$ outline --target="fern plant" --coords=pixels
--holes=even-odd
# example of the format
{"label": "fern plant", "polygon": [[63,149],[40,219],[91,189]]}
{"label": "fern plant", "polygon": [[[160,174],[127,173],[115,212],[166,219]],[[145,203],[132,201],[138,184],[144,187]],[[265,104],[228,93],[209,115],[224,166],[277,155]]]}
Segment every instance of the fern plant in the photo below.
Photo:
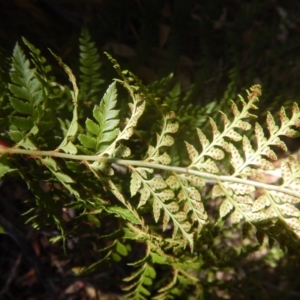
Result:
{"label": "fern plant", "polygon": [[[10,66],[1,78],[1,116],[5,112],[8,116],[3,123],[2,136],[10,146],[0,148],[0,177],[20,176],[27,184],[32,193],[31,208],[27,213],[28,222],[37,229],[49,226],[60,229],[50,240],[63,243],[67,255],[74,257],[73,274],[79,276],[100,271],[107,265],[112,271],[119,265],[127,265],[116,284],[128,299],[179,299],[188,293],[199,298],[208,293],[209,277],[216,268],[222,268],[218,240],[229,227],[238,228],[246,238],[264,243],[268,237],[270,244],[277,240],[283,248],[293,249],[300,235],[300,212],[297,205],[300,200],[300,166],[294,155],[283,159],[281,165],[281,180],[275,184],[266,184],[264,175],[274,168],[272,162],[277,160],[275,148],[287,149],[281,137],[295,137],[300,124],[300,112],[296,102],[288,114],[283,107],[279,114],[279,124],[268,112],[265,127],[253,122],[261,91],[259,84],[248,89],[245,100],[241,95],[237,101],[231,101],[231,111],[219,112],[223,124],[209,117],[210,128],[204,125],[204,117],[197,123],[204,128],[191,130],[193,118],[188,117],[191,106],[179,106],[180,88],[177,84],[167,94],[168,78],[147,87],[130,71],[122,70],[118,63],[106,53],[118,75],[102,95],[102,87],[105,82],[96,48],[87,31],[83,29],[80,41],[80,79],[78,88],[75,76],[59,57],[53,54],[66,73],[71,83],[71,88],[57,83],[46,60],[34,46],[23,39],[31,58],[26,55],[18,43],[14,50]],[[92,261],[86,262],[67,246],[74,236],[78,237],[77,247],[90,255]],[[194,132],[194,138],[189,137],[183,149],[181,126]],[[65,209],[74,209],[77,215],[66,222],[62,216]],[[198,111],[208,113],[214,104]],[[248,249],[247,254],[257,250],[256,246]],[[128,105],[126,113],[119,109]],[[4,80],[10,75],[10,83]]]}

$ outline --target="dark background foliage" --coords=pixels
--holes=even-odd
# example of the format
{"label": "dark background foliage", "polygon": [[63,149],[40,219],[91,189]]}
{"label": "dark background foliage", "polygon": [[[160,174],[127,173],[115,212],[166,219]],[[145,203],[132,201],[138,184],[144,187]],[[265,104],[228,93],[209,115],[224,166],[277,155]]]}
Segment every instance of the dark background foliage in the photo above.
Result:
{"label": "dark background foliage", "polygon": [[62,57],[65,62],[76,67],[78,51],[78,36],[83,24],[88,27],[101,52],[104,48],[120,59],[123,67],[128,67],[149,82],[173,71],[187,89],[192,82],[196,86],[191,96],[195,103],[201,103],[216,98],[221,99],[229,83],[234,82],[234,87],[231,87],[230,94],[234,95],[255,82],[263,85],[264,99],[268,106],[272,103],[279,105],[284,101],[297,99],[298,91],[296,83],[299,75],[299,53],[300,41],[299,26],[300,5],[298,1],[223,1],[205,2],[188,0],[162,1],[158,0],[148,1],[129,0],[121,1],[106,0],[82,1],[42,1],[17,0],[13,1],[0,1],[0,27],[1,46],[10,51],[22,35],[43,50],[49,48]]}
{"label": "dark background foliage", "polygon": [[[262,115],[268,110],[278,109],[281,105],[299,101],[300,52],[300,1],[285,1],[268,0],[262,1],[228,0],[224,1],[160,0],[126,0],[46,1],[14,0],[12,1],[0,1],[0,46],[9,57],[15,44],[23,36],[39,48],[51,59],[47,52],[48,47],[74,70],[78,72],[78,39],[82,26],[87,26],[98,46],[100,55],[106,50],[112,54],[121,64],[124,69],[128,68],[148,83],[174,72],[174,82],[181,82],[184,92],[193,87],[188,97],[194,104],[201,105],[216,99],[223,102],[256,82],[263,86]],[[27,192],[25,187],[19,182],[4,182],[1,187],[1,214],[12,220],[26,238],[23,245],[30,245],[24,250],[5,235],[0,235],[1,258],[1,296],[7,299],[46,299],[44,291],[39,285],[39,276],[32,275],[32,265],[37,260],[39,264],[53,268],[53,259],[58,259],[58,264],[63,265],[63,261],[59,259],[63,250],[50,245],[43,234],[24,227],[22,214],[26,209],[23,201]],[[226,282],[232,292],[231,296],[235,299],[274,299],[279,296],[283,299],[296,299],[300,297],[298,273],[299,267],[299,255],[293,254],[282,259],[278,266],[267,265],[257,260],[257,266],[242,265],[243,271],[249,274],[244,281]],[[64,273],[66,279],[63,284],[56,280],[56,288],[60,287],[60,293],[64,299],[88,299],[87,289],[83,290],[83,285],[97,285],[97,279],[91,278],[78,281]],[[107,81],[115,75],[108,61],[103,57],[104,64],[103,73]],[[111,281],[105,280],[106,284],[96,288],[117,292]],[[101,294],[102,299],[115,297]],[[61,73],[64,79],[61,69],[57,67],[56,73]],[[9,208],[6,201],[10,201]]]}

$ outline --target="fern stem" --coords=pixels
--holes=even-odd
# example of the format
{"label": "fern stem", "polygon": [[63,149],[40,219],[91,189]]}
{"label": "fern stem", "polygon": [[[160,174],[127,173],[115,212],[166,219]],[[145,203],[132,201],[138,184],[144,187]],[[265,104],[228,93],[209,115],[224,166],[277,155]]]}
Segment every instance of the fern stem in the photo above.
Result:
{"label": "fern stem", "polygon": [[164,170],[172,172],[180,173],[189,174],[195,175],[208,180],[214,184],[219,181],[224,182],[230,182],[244,184],[249,185],[268,190],[285,193],[299,198],[299,193],[283,187],[271,185],[251,180],[233,177],[229,175],[228,176],[224,175],[217,175],[209,173],[198,171],[183,167],[179,167],[159,164],[148,162],[131,160],[127,160],[114,158],[106,158],[102,160],[109,163],[114,163],[122,165],[133,166],[147,167],[151,168]]}
{"label": "fern stem", "polygon": [[135,166],[146,167],[179,173],[190,174],[198,176],[205,179],[214,184],[219,181],[224,182],[230,182],[244,184],[254,186],[258,188],[262,188],[268,190],[284,193],[295,197],[299,197],[299,192],[294,191],[290,189],[251,180],[247,179],[238,178],[228,175],[218,175],[195,170],[184,167],[179,167],[159,164],[155,163],[136,160],[128,160],[116,158],[112,158],[102,157],[98,155],[76,155],[70,154],[54,151],[43,151],[31,150],[12,148],[0,148],[0,155],[5,153],[12,154],[21,154],[28,155],[32,157],[38,157],[43,156],[56,157],[66,159],[84,161],[100,161],[106,163],[114,163],[127,166]]}

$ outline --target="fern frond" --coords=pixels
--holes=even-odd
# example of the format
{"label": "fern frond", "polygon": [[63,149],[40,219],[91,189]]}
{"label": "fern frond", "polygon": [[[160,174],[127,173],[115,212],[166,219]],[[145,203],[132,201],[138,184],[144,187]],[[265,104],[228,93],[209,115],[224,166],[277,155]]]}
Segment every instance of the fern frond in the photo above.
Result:
{"label": "fern frond", "polygon": [[174,111],[177,112],[179,104],[181,93],[181,87],[179,83],[176,83],[173,88],[169,91],[164,101],[164,104],[167,104],[170,111]]}
{"label": "fern frond", "polygon": [[197,190],[205,185],[205,181],[198,177],[193,175],[179,174],[174,173],[173,175],[169,177],[166,181],[169,186],[174,190],[176,190],[178,202],[182,204],[182,210],[187,216],[190,215],[188,219],[190,224],[197,224],[197,231],[200,232],[204,224],[206,224],[208,217],[203,204],[201,200],[201,193]]}
{"label": "fern frond", "polygon": [[129,283],[123,289],[126,293],[126,299],[148,299],[151,293],[147,287],[153,285],[153,281],[156,277],[156,273],[155,269],[151,265],[148,260],[150,247],[148,247],[146,251],[146,255],[140,260],[128,265],[133,265],[136,269],[133,274],[123,279],[124,281]]}
{"label": "fern frond", "polygon": [[94,108],[93,113],[94,118],[97,122],[96,124],[92,119],[87,118],[86,122],[86,126],[88,134],[80,134],[78,138],[82,145],[84,147],[88,149],[93,153],[97,153],[98,154],[104,151],[116,138],[119,132],[118,126],[119,122],[118,115],[119,115],[119,111],[115,109],[117,96],[116,84],[114,83],[109,86],[102,100],[99,105]]}
{"label": "fern frond", "polygon": [[[283,107],[280,114],[281,126],[277,126],[271,114],[267,113],[267,127],[270,135],[267,139],[263,130],[258,123],[255,126],[255,133],[257,144],[257,149],[255,152],[247,137],[237,132],[237,130],[243,131],[248,130],[251,126],[245,119],[253,116],[248,111],[252,108],[257,108],[254,104],[258,99],[260,92],[259,86],[253,86],[248,93],[248,100],[247,104],[241,97],[243,108],[241,113],[235,103],[232,103],[232,110],[234,115],[234,119],[231,123],[226,115],[222,114],[224,125],[224,129],[220,132],[212,118],[210,121],[213,134],[213,139],[211,143],[199,129],[197,130],[200,142],[202,146],[202,151],[200,155],[193,145],[186,143],[189,156],[192,162],[189,168],[197,169],[215,173],[219,172],[216,161],[224,158],[224,150],[230,153],[233,170],[232,177],[248,178],[249,177],[261,181],[263,172],[274,168],[270,160],[277,160],[275,152],[269,147],[276,146],[286,151],[286,146],[280,139],[281,136],[285,136],[292,137],[298,134],[292,127],[300,127],[300,115],[298,106],[294,103],[292,117],[288,118]],[[300,198],[292,195],[265,190],[262,195],[254,201],[253,194],[256,190],[254,186],[240,183],[234,183],[218,181],[213,190],[212,197],[218,197],[223,196],[226,198],[220,206],[220,219],[230,215],[231,224],[239,223],[244,220],[250,223],[268,219],[281,219],[291,228],[296,235],[300,234],[299,210],[290,203],[298,203]],[[299,184],[297,164],[292,157],[288,162],[283,160],[282,167],[283,171],[291,168],[297,171],[292,175],[291,171],[285,171],[288,175],[283,177],[283,184],[280,186],[286,189],[289,188],[295,193],[299,192]],[[233,143],[232,142],[242,142],[243,148],[243,156]],[[290,178],[288,182],[284,182],[286,178]]]}
{"label": "fern frond", "polygon": [[[24,38],[22,38],[23,42],[28,48],[30,51],[30,56],[31,54],[33,64],[34,64],[37,71],[36,75],[38,79],[44,83],[48,83],[48,85],[56,79],[52,76],[49,76],[52,69],[52,67],[48,64],[46,59],[45,57],[41,55],[41,51],[38,49],[27,40]],[[45,86],[45,85],[46,84],[42,85]]]}
{"label": "fern frond", "polygon": [[0,178],[1,178],[6,174],[12,172],[17,170],[15,169],[14,169],[8,165],[10,164],[8,163],[6,158],[3,155],[0,159]]}
{"label": "fern frond", "polygon": [[8,124],[7,123],[7,116],[11,115],[12,108],[10,104],[9,98],[10,94],[9,89],[9,77],[10,79],[9,73],[11,62],[11,58],[7,57],[5,51],[0,46],[0,105],[1,109],[0,114],[0,127],[3,128],[7,128]]}
{"label": "fern frond", "polygon": [[[202,146],[202,151],[199,155],[197,151],[192,145],[186,143],[189,156],[192,162],[188,168],[195,168],[199,170],[216,173],[218,172],[218,168],[214,161],[223,159],[225,155],[223,149],[229,153],[232,149],[230,148],[232,144],[227,142],[226,138],[232,141],[240,141],[243,137],[236,131],[239,130],[245,131],[250,129],[251,125],[246,120],[250,117],[256,117],[249,113],[249,109],[257,109],[257,107],[253,104],[258,101],[257,97],[260,93],[258,86],[253,86],[253,94],[249,94],[247,103],[240,97],[243,107],[241,113],[234,102],[232,102],[232,111],[234,115],[234,119],[231,123],[225,114],[222,114],[223,124],[224,122],[224,128],[222,132],[219,131],[216,124],[213,119],[210,119],[210,123],[212,128],[213,139],[211,143],[199,128],[197,131],[199,139]],[[235,157],[232,155],[232,162],[235,163]]]}
{"label": "fern frond", "polygon": [[169,86],[173,77],[173,75],[172,73],[167,76],[160,78],[162,79],[157,80],[152,83],[148,85],[148,89],[150,93],[154,94],[156,97],[160,97],[160,96],[165,94],[168,89]]}
{"label": "fern frond", "polygon": [[[272,169],[273,167],[269,160],[276,160],[277,158],[270,146],[277,146],[286,150],[285,144],[280,140],[280,136],[285,136],[292,137],[296,135],[296,131],[292,129],[293,126],[300,127],[300,115],[298,106],[294,103],[292,117],[289,119],[286,115],[285,111],[283,107],[280,114],[281,126],[276,125],[270,113],[267,116],[267,125],[270,136],[268,139],[264,137],[264,133],[260,126],[256,124],[255,132],[257,143],[257,150],[255,151],[249,146],[249,142],[244,138],[244,150],[246,160],[240,159],[234,159],[232,162],[235,169],[233,176],[246,173],[257,179],[256,173],[265,170]],[[292,229],[295,234],[299,236],[300,231],[299,212],[297,208],[289,203],[299,203],[300,197],[296,197],[291,195],[287,195],[283,193],[265,190],[262,195],[252,203],[247,195],[255,190],[245,190],[245,186],[233,186],[229,184],[226,186],[227,190],[230,189],[236,194],[244,195],[238,205],[240,211],[235,210],[231,216],[232,222],[235,223],[244,219],[249,222],[259,221],[265,219],[279,219],[283,221]],[[283,174],[282,177],[283,181],[281,187],[290,189],[296,193],[299,192],[299,168],[299,164],[292,156],[287,160],[283,160],[281,168]],[[233,201],[234,205],[236,206],[237,201]],[[287,177],[289,179],[286,183]]]}
{"label": "fern frond", "polygon": [[[185,242],[182,244],[188,244],[193,250],[193,233],[189,233],[191,228],[189,223],[185,222],[187,217],[186,211],[181,211],[179,206],[176,202],[174,197],[175,195],[171,188],[169,190],[167,183],[161,178],[153,176],[155,177],[148,178],[151,173],[149,170],[141,168],[135,168],[131,167],[132,172],[131,183],[131,194],[133,197],[142,185],[140,200],[138,206],[139,207],[143,206],[147,201],[151,201],[152,203],[154,219],[157,223],[161,214],[161,209],[164,213],[163,222],[163,232],[167,229],[170,220],[174,226],[173,229],[173,238],[177,235],[178,228],[181,232]],[[172,146],[174,141],[170,134],[175,133],[178,129],[178,124],[175,120],[174,122],[175,116],[174,112],[169,112],[163,119],[162,129],[161,134],[157,135],[157,139],[155,147],[150,145],[145,160],[159,164],[168,165],[171,160],[169,156],[166,152],[161,153],[161,149]]]}
{"label": "fern frond", "polygon": [[[178,84],[169,89],[170,77],[156,84],[163,95],[159,96],[142,84],[134,74],[121,68],[115,60],[108,56],[120,76],[108,88],[101,101],[98,97],[99,68],[97,52],[87,32],[83,32],[81,54],[82,74],[79,93],[74,75],[59,57],[55,56],[68,75],[72,88],[64,87],[53,81],[48,64],[35,47],[24,39],[31,55],[31,60],[27,59],[20,47],[16,45],[12,62],[11,83],[9,87],[11,109],[9,135],[16,145],[12,147],[0,147],[0,178],[14,171],[23,178],[35,196],[35,204],[40,210],[39,215],[33,207],[28,213],[29,221],[36,228],[46,225],[53,225],[61,231],[52,238],[53,242],[66,240],[74,234],[84,245],[82,249],[93,248],[97,254],[87,267],[81,262],[72,269],[76,274],[81,275],[96,271],[100,266],[122,262],[128,265],[124,281],[124,290],[129,299],[177,299],[195,285],[199,286],[199,278],[207,275],[209,268],[220,267],[224,262],[218,255],[223,233],[228,223],[252,232],[260,242],[264,233],[281,242],[279,235],[293,241],[300,236],[300,165],[294,156],[281,160],[281,180],[272,185],[265,182],[264,175],[274,167],[272,161],[277,160],[276,147],[288,150],[281,137],[297,137],[300,124],[300,113],[297,104],[293,104],[291,116],[282,108],[279,115],[281,123],[277,124],[271,113],[267,113],[266,128],[257,123],[252,131],[254,138],[250,138],[251,121],[256,117],[252,112],[256,107],[261,91],[258,85],[251,87],[246,100],[240,96],[240,103],[231,101],[231,113],[219,112],[221,123],[211,116],[207,123],[211,128],[211,136],[207,131],[203,117],[191,124],[191,106],[184,107],[179,105],[181,89]],[[190,139],[183,145],[190,162],[174,160],[171,150],[183,152],[180,143],[176,143],[181,136],[178,132],[182,119],[190,132],[195,124],[204,124],[194,134],[201,144],[199,148]],[[128,108],[120,117],[119,110],[122,105],[118,101],[117,84],[129,94]],[[67,222],[63,222],[62,213],[67,206],[76,209],[76,217]],[[88,101],[96,105],[87,117],[78,101]],[[63,104],[55,109],[52,99],[60,98],[59,89],[64,89]],[[23,166],[14,158],[16,154],[30,157]],[[204,108],[195,109],[195,115],[208,108],[216,108],[214,103]],[[133,247],[139,257],[134,259],[130,252]],[[179,118],[170,108],[185,115]],[[146,116],[147,127],[139,120]],[[56,138],[48,139],[52,129]],[[96,68],[87,71],[93,62]],[[87,75],[98,73],[91,79]],[[51,118],[56,119],[46,127]],[[45,183],[50,184],[50,188],[45,188]],[[255,246],[245,253],[254,251]],[[161,277],[157,270],[163,270]],[[80,123],[85,116],[85,124]],[[147,112],[154,114],[149,118]]]}
{"label": "fern frond", "polygon": [[[172,112],[167,113],[163,118],[163,122],[161,130],[161,134],[157,134],[156,139],[156,143],[155,147],[154,147],[150,145],[147,154],[147,158],[146,156],[145,161],[152,161],[156,163],[159,163],[167,165],[169,164],[171,160],[169,156],[166,152],[160,151],[165,147],[169,147],[173,145],[174,143],[174,138],[169,134],[174,133],[176,133],[178,129],[178,124],[175,120],[176,117],[174,112],[170,111]],[[160,153],[163,152],[162,154]]]}
{"label": "fern frond", "polygon": [[80,101],[83,101],[86,105],[90,106],[91,103],[97,103],[102,95],[102,86],[104,81],[101,77],[100,68],[101,70],[102,65],[99,54],[94,42],[92,41],[88,30],[84,27],[81,32],[81,35],[79,39],[80,45],[79,47],[80,51],[80,60],[79,58],[80,66],[80,78],[79,82],[80,96],[79,94]]}
{"label": "fern frond", "polygon": [[58,181],[62,183],[65,188],[72,194],[78,198],[80,197],[78,191],[77,191],[70,185],[73,183],[75,183],[73,179],[68,175],[66,174],[60,169],[55,160],[50,157],[45,157],[47,158],[40,158],[41,162],[48,168]]}
{"label": "fern frond", "polygon": [[122,194],[111,180],[105,181],[102,179],[108,186],[115,197],[128,209],[127,213],[121,210],[112,210],[112,208],[108,209],[108,211],[113,211],[118,215],[123,218],[127,220],[130,220],[133,224],[137,224],[141,226],[142,229],[146,232],[148,231],[145,227],[144,221],[139,215],[135,208],[127,201],[125,199]]}
{"label": "fern frond", "polygon": [[164,286],[157,291],[158,294],[155,296],[151,298],[157,300],[170,299],[175,299],[170,295],[172,294],[172,290],[171,289],[176,285],[178,277],[178,271],[176,270],[174,270],[172,274],[172,280],[171,280]]}
{"label": "fern frond", "polygon": [[28,136],[37,134],[39,130],[38,123],[43,115],[43,111],[42,107],[44,98],[42,85],[36,77],[34,69],[30,68],[30,62],[25,56],[19,45],[17,44],[14,49],[13,55],[12,66],[14,71],[10,73],[12,82],[9,86],[12,95],[10,98],[10,102],[17,115],[13,115],[10,117],[11,125],[10,135],[11,139],[19,144],[17,145],[29,149],[37,149]]}
{"label": "fern frond", "polygon": [[59,64],[61,65],[68,76],[70,82],[71,82],[73,89],[71,92],[72,99],[73,105],[73,116],[68,129],[64,138],[60,145],[56,149],[57,151],[62,150],[67,153],[73,154],[77,154],[77,149],[71,140],[76,136],[78,129],[78,95],[79,91],[77,86],[76,79],[70,68],[65,64],[62,62],[61,58],[56,55],[50,50],[51,54],[55,57]]}

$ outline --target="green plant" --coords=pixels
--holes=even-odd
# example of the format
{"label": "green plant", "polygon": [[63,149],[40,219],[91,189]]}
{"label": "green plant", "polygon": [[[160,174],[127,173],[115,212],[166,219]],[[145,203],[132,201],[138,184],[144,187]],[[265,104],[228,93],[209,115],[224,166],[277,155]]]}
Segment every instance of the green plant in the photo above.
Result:
{"label": "green plant", "polygon": [[[66,247],[66,254],[74,257],[73,273],[80,276],[101,270],[104,265],[114,270],[117,266],[124,266],[124,271],[116,283],[128,299],[178,299],[187,295],[200,298],[223,281],[216,281],[216,269],[224,270],[233,264],[234,259],[243,252],[244,257],[258,250],[260,244],[278,242],[282,249],[296,249],[300,232],[300,213],[296,205],[300,200],[300,165],[294,156],[288,157],[281,162],[281,180],[276,184],[264,183],[264,174],[275,167],[270,163],[278,158],[272,147],[288,151],[281,136],[294,137],[299,133],[294,129],[300,126],[300,113],[297,104],[293,104],[292,112],[287,115],[283,107],[279,113],[280,125],[275,122],[271,114],[267,113],[267,131],[259,123],[253,124],[254,114],[261,91],[260,85],[251,86],[245,100],[241,95],[237,101],[231,101],[229,111],[219,112],[222,123],[209,118],[210,127],[205,124],[208,115],[219,108],[215,103],[194,110],[192,116],[190,104],[179,102],[181,93],[179,84],[170,88],[169,76],[147,88],[131,71],[123,71],[115,60],[107,54],[119,77],[108,86],[103,97],[101,89],[106,81],[100,75],[101,65],[96,49],[87,31],[83,30],[81,40],[81,70],[79,89],[72,71],[57,56],[53,54],[68,76],[73,88],[58,83],[51,73],[51,68],[38,49],[23,39],[32,58],[28,59],[19,45],[15,47],[11,61],[11,69],[3,69],[1,88],[1,119],[3,139],[11,146],[0,148],[0,176],[19,176],[27,183],[33,198],[28,200],[31,207],[27,214],[27,222],[37,229],[51,225],[61,232],[51,238],[52,242],[62,242],[64,246],[74,236],[79,238],[77,251],[85,251],[90,257],[88,263]],[[232,230],[243,233],[244,242],[230,246],[231,254],[223,250],[225,241]],[[75,209],[77,216],[65,222],[61,212],[67,208]],[[188,135],[186,143],[179,142],[197,121],[203,129],[195,128],[194,137]],[[271,260],[270,265],[281,256],[276,252]],[[9,74],[10,82],[5,80]]]}

